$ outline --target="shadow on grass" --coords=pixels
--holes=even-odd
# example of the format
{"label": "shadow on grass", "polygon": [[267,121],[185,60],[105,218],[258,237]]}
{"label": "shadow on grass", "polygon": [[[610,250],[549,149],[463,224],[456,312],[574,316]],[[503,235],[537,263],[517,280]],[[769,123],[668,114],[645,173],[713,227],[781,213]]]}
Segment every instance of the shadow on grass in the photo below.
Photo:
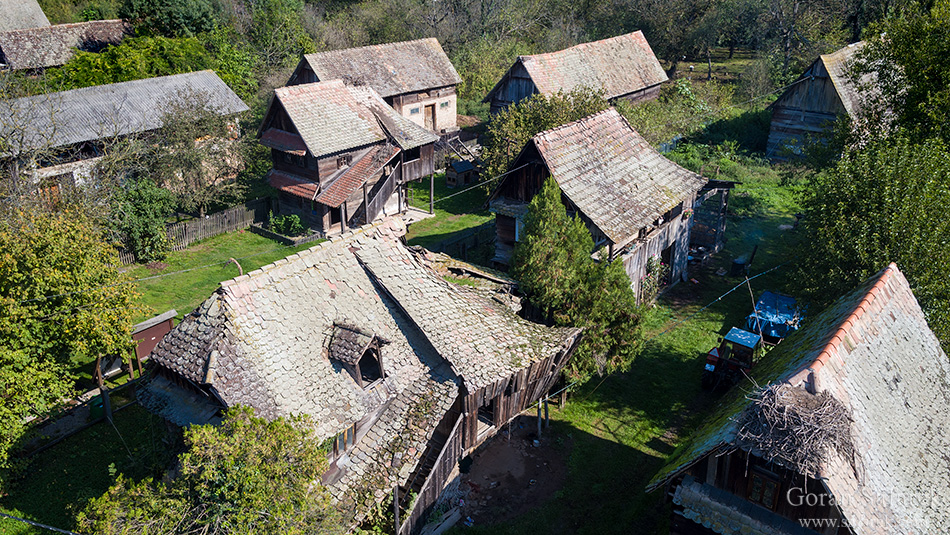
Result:
{"label": "shadow on grass", "polygon": [[[178,434],[169,432],[164,421],[135,404],[113,414],[115,427],[107,422],[101,422],[70,437],[33,457],[22,479],[15,483],[9,495],[0,499],[0,509],[15,515],[63,529],[74,528],[75,517],[91,499],[101,496],[113,483],[117,474],[122,474],[134,481],[150,477],[161,477],[165,469],[174,458],[179,439]],[[0,520],[0,533],[48,533],[13,521]]]}

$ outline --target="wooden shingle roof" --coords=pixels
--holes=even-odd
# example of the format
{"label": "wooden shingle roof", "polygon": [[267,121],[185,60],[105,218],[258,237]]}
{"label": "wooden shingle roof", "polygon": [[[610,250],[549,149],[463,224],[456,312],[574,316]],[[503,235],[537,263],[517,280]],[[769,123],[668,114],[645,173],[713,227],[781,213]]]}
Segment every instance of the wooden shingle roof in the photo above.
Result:
{"label": "wooden shingle roof", "polygon": [[847,46],[832,53],[820,56],[820,61],[822,61],[845,109],[849,115],[854,116],[861,108],[861,99],[858,89],[849,76],[848,71],[856,55],[863,49],[865,42],[861,41]]}
{"label": "wooden shingle roof", "polygon": [[[374,90],[368,87],[353,87],[345,85],[341,80],[327,81],[279,88],[275,89],[275,102],[271,104],[272,110],[276,103],[282,107],[291,121],[307,150],[315,157],[320,157],[367,146],[391,139],[404,150],[435,142],[438,137],[404,118],[387,105]],[[288,145],[289,141],[272,141],[273,135],[268,128],[262,134],[262,143],[273,148]]]}
{"label": "wooden shingle roof", "polygon": [[532,141],[564,195],[615,244],[624,245],[637,236],[640,229],[651,224],[659,217],[700,190],[706,182],[703,177],[670,161],[649,145],[615,109],[611,108],[585,118],[538,134]]}
{"label": "wooden shingle roof", "polygon": [[[509,72],[519,64],[523,65],[540,94],[550,95],[560,91],[567,93],[582,86],[603,91],[605,99],[612,99],[651,87],[667,81],[668,77],[641,31],[631,33],[597,41],[580,44],[560,51],[534,55],[520,56]],[[506,82],[507,74],[487,95],[483,101],[490,102],[493,94]]]}
{"label": "wooden shingle roof", "polygon": [[45,14],[36,0],[0,0],[0,31],[4,32],[19,29],[37,28],[51,25]]}
{"label": "wooden shingle roof", "polygon": [[396,95],[460,84],[461,79],[436,38],[418,40],[383,44],[309,54],[304,56],[304,60],[314,72],[319,81],[340,79],[352,85],[368,85],[385,98]]}
{"label": "wooden shingle roof", "polygon": [[131,26],[123,20],[105,20],[14,30],[0,33],[0,61],[11,70],[34,69],[63,65],[71,59],[77,49],[95,52],[106,46],[120,43],[126,35],[131,33]]}
{"label": "wooden shingle roof", "polygon": [[6,140],[3,152],[15,154],[28,150],[61,147],[83,142],[150,131],[161,127],[162,115],[170,101],[177,99],[184,92],[202,93],[208,95],[208,104],[220,114],[229,115],[245,111],[249,108],[212,70],[195,72],[96,86],[4,101],[0,101],[0,137]]}
{"label": "wooden shingle roof", "polygon": [[749,390],[775,384],[785,384],[831,395],[849,409],[852,417],[851,430],[856,458],[854,464],[833,452],[819,474],[857,535],[878,534],[945,533],[950,531],[950,450],[950,429],[944,423],[950,420],[950,362],[929,327],[905,277],[893,263],[861,287],[846,295],[776,347],[753,369],[751,382],[735,387],[706,424],[672,454],[667,465],[652,479],[649,489],[660,487],[704,456],[723,449],[735,448],[740,415],[750,406]]}

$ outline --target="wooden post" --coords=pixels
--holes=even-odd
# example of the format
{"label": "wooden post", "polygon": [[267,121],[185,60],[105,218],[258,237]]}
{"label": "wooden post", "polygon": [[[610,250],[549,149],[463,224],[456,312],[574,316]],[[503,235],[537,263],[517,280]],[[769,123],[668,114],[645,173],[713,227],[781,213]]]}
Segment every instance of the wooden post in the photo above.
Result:
{"label": "wooden post", "polygon": [[340,206],[341,218],[341,233],[346,231],[347,225],[346,227],[347,211],[347,202],[346,201]]}
{"label": "wooden post", "polygon": [[537,430],[538,438],[540,439],[542,435],[542,414],[541,401],[539,398],[537,409]]}
{"label": "wooden post", "polygon": [[101,394],[103,401],[103,409],[105,418],[112,423],[112,411],[111,402],[108,389],[101,389]]}
{"label": "wooden post", "polygon": [[430,182],[429,195],[430,199],[429,206],[429,213],[434,215],[434,172],[430,174]]}
{"label": "wooden post", "polygon": [[365,181],[362,188],[363,190],[364,212],[364,224],[368,224],[371,222],[369,218],[368,208],[368,201],[367,184]]}
{"label": "wooden post", "polygon": [[101,366],[102,356],[96,358],[94,373],[94,377],[96,380],[98,388],[102,389],[104,385],[103,374],[102,376]]}
{"label": "wooden post", "polygon": [[398,484],[394,486],[394,507],[395,529],[395,534],[399,535],[400,529],[399,504],[399,489]]}
{"label": "wooden post", "polygon": [[546,396],[544,400],[544,410],[545,426],[544,424],[545,429],[549,428],[549,414],[548,397]]}
{"label": "wooden post", "polygon": [[566,388],[561,391],[560,395],[559,408],[561,410],[563,410],[566,405],[567,397],[567,390]]}

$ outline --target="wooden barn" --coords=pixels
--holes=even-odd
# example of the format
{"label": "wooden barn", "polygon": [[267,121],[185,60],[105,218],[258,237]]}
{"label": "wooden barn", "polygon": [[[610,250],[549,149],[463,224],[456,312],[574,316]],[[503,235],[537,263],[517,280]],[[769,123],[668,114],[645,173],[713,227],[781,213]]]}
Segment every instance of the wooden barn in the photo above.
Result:
{"label": "wooden barn", "polygon": [[826,135],[829,128],[840,116],[847,115],[854,116],[861,108],[860,92],[848,75],[848,70],[856,54],[864,47],[864,41],[847,46],[833,53],[821,56],[771,105],[772,117],[767,146],[767,154],[770,159],[781,161],[800,156],[807,142],[820,140]]}
{"label": "wooden barn", "polygon": [[107,46],[121,43],[124,38],[132,33],[131,25],[121,20],[102,20],[13,30],[0,32],[0,69],[38,71],[48,67],[61,66],[70,60],[77,51],[98,52]]}
{"label": "wooden barn", "polygon": [[339,79],[350,85],[365,85],[373,88],[396,112],[422,127],[438,134],[458,131],[456,86],[461,83],[461,79],[436,38],[429,38],[411,41],[390,43],[304,55],[287,84],[294,85]]}
{"label": "wooden barn", "polygon": [[7,174],[13,180],[46,188],[82,183],[94,174],[96,165],[115,140],[134,135],[145,135],[160,128],[169,103],[180,100],[183,95],[204,95],[210,107],[223,116],[233,116],[249,109],[238,96],[211,70],[201,71],[90,87],[15,99],[0,102],[0,137],[6,141],[0,153],[0,165],[7,166]]}
{"label": "wooden barn", "polygon": [[643,281],[648,275],[661,276],[650,270],[663,269],[661,285],[675,284],[686,272],[690,239],[691,214],[697,194],[706,185],[706,179],[666,159],[643,139],[615,109],[611,108],[580,120],[537,134],[509,166],[510,171],[496,188],[490,199],[490,208],[496,215],[496,253],[492,261],[501,266],[508,266],[515,243],[520,240],[523,219],[528,209],[528,204],[549,176],[553,176],[561,190],[569,215],[578,214],[587,225],[597,248],[602,248],[608,259],[621,258],[639,300],[646,295]]}
{"label": "wooden barn", "polygon": [[403,212],[407,206],[405,193],[406,183],[434,173],[434,145],[438,137],[398,114],[369,86],[349,86],[339,80],[277,88],[260,129],[260,143],[272,150],[273,168],[268,175],[269,184],[279,191],[278,213],[296,214],[310,227],[326,234],[371,222],[379,216]]}
{"label": "wooden barn", "polygon": [[766,355],[743,385],[735,386],[695,435],[680,445],[647,489],[665,489],[674,504],[670,535],[756,534],[801,535],[901,535],[950,532],[950,428],[942,424],[950,419],[950,364],[901,271],[893,264],[827,309]]}
{"label": "wooden barn", "polygon": [[655,98],[659,94],[660,86],[668,77],[641,31],[601,40],[577,45],[560,51],[536,55],[520,56],[482,101],[490,104],[490,110],[493,114],[534,94],[550,95],[561,91],[567,93],[577,88],[586,87],[602,91],[608,100],[625,99],[633,102]]}
{"label": "wooden barn", "polygon": [[459,459],[549,392],[580,339],[580,329],[547,327],[521,319],[505,301],[506,289],[492,292],[449,283],[436,272],[427,252],[410,249],[401,242],[406,227],[400,218],[391,218],[349,231],[339,237],[222,284],[220,289],[162,340],[151,356],[152,374],[138,396],[145,407],[180,425],[215,419],[214,406],[250,405],[266,419],[308,413],[313,419],[317,440],[331,442],[330,466],[323,479],[349,527],[355,526],[375,506],[397,490],[402,511],[399,535],[415,533],[456,471]]}

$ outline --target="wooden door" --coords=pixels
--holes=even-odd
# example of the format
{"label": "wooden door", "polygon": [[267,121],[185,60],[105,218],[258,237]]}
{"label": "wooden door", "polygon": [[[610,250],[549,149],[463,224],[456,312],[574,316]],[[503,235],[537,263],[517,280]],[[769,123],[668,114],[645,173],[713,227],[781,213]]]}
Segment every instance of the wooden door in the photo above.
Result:
{"label": "wooden door", "polygon": [[426,105],[424,119],[425,117],[425,128],[426,128],[434,132],[436,123],[435,118],[435,104],[431,105]]}

